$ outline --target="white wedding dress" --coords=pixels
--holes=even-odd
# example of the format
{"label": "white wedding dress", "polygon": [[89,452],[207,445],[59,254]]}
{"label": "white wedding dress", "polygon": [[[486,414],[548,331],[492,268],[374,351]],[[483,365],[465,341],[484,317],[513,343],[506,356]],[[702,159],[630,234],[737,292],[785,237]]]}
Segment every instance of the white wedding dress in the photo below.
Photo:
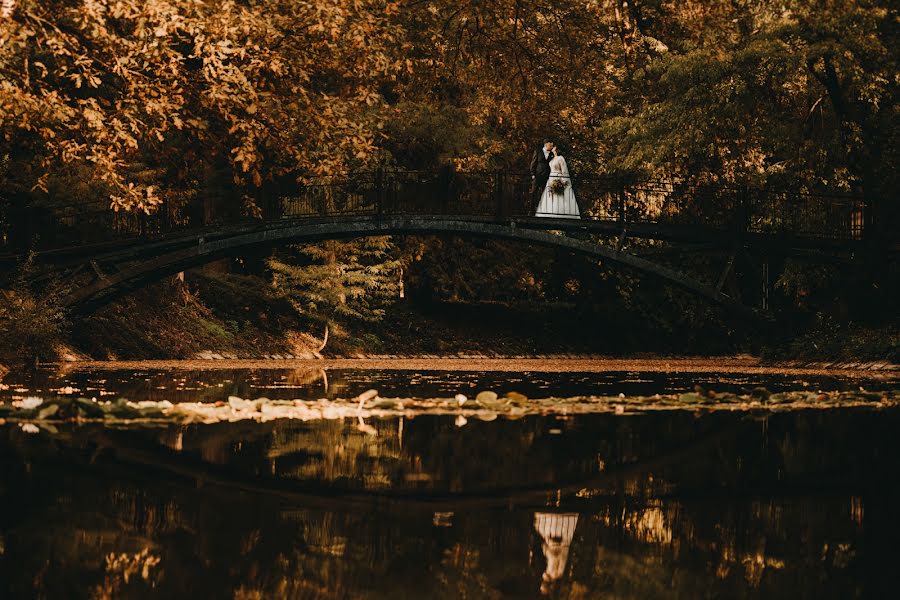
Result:
{"label": "white wedding dress", "polygon": [[[567,164],[563,156],[557,156],[550,163],[551,173],[536,210],[536,217],[546,217],[580,219],[580,213],[571,181]],[[566,187],[561,194],[551,191],[555,181],[563,181]]]}

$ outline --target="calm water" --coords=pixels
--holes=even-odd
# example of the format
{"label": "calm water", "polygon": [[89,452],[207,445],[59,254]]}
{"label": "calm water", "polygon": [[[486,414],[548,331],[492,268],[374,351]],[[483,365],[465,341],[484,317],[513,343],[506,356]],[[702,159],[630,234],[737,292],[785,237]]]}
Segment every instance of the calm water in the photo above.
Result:
{"label": "calm water", "polygon": [[761,385],[773,392],[796,390],[855,390],[862,386],[871,390],[900,388],[900,379],[890,378],[852,379],[824,376],[798,376],[719,373],[621,372],[514,373],[498,371],[478,372],[381,370],[353,369],[308,369],[218,369],[214,370],[166,369],[127,370],[123,369],[97,369],[66,371],[42,370],[32,373],[10,373],[0,384],[0,400],[29,395],[51,396],[63,391],[83,396],[110,399],[125,397],[132,400],[207,401],[225,400],[229,397],[284,399],[351,398],[372,388],[379,390],[382,397],[410,397],[414,398],[451,397],[458,393],[473,395],[480,391],[491,390],[501,394],[514,390],[531,398],[618,395],[647,395],[693,391],[697,385],[721,391],[748,392]]}
{"label": "calm water", "polygon": [[[874,409],[830,409],[769,414],[685,412],[506,419],[455,426],[453,417],[420,416],[414,419],[370,420],[378,435],[361,433],[352,421],[243,423],[162,427],[139,430],[105,430],[95,425],[65,426],[31,435],[12,425],[0,428],[0,598],[49,598],[819,598],[896,597],[900,530],[900,412]],[[383,372],[374,387],[358,373],[328,374],[333,386],[407,390],[459,391],[463,382],[478,388],[569,390],[585,386],[605,393],[691,388],[699,377],[665,378],[621,374],[619,383],[599,375],[553,375],[513,382],[460,373],[399,378]],[[321,386],[320,382],[290,383],[290,374],[216,372],[131,375],[67,374],[73,387],[104,377],[103,390],[136,398],[177,389],[181,399],[216,398],[223,394],[274,396],[284,385]],[[772,391],[799,381],[737,381],[717,387],[766,384]]]}

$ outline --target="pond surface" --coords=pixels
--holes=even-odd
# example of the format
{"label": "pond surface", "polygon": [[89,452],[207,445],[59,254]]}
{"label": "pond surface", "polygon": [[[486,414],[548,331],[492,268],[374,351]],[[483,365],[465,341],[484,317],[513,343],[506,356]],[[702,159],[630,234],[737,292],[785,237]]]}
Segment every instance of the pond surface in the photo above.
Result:
{"label": "pond surface", "polygon": [[[541,371],[542,361],[477,361],[477,370],[459,369],[467,362],[435,360],[425,369],[333,367],[306,362],[294,368],[197,368],[194,361],[186,361],[176,368],[146,366],[142,368],[99,367],[81,368],[65,364],[28,373],[12,373],[0,382],[0,401],[34,395],[44,397],[63,394],[112,399],[123,397],[136,401],[209,402],[225,400],[229,397],[283,399],[352,398],[374,387],[384,398],[419,398],[452,397],[459,392],[473,397],[477,392],[488,390],[502,394],[513,391],[531,398],[668,394],[694,391],[696,385],[723,392],[745,393],[763,386],[773,392],[804,390],[879,390],[900,388],[900,376],[894,371],[831,372],[812,369],[797,369],[772,372],[762,369],[729,370],[726,362],[713,371],[713,363],[694,364],[689,361],[651,361],[636,363],[641,369],[622,367],[618,361],[612,361],[609,369],[605,361],[571,361],[572,371],[566,367],[567,361],[555,361],[554,366],[563,366],[555,372]],[[453,369],[442,368],[452,363]]]}
{"label": "pond surface", "polygon": [[[353,420],[246,422],[128,428],[66,423],[32,433],[11,424],[0,428],[0,598],[28,598],[824,598],[893,597],[900,582],[897,545],[900,538],[900,410],[875,406],[774,412],[681,410],[632,414],[537,415],[458,425],[451,415],[367,420],[375,433],[360,431]],[[592,373],[571,374],[356,372],[327,373],[331,392],[346,397],[375,386],[385,395],[442,395],[488,389],[539,395],[641,393],[691,391],[697,382],[722,390],[763,385],[774,391],[831,385],[875,389],[886,381],[700,374]],[[10,396],[69,385],[138,399],[211,400],[224,396],[322,397],[323,383],[299,381],[286,371],[93,371],[4,378]]]}

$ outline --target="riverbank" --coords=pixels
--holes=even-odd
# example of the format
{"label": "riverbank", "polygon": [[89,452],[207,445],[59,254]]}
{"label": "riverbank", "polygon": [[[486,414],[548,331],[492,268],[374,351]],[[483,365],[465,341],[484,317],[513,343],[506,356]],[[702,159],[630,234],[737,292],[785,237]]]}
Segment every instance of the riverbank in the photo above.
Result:
{"label": "riverbank", "polygon": [[[259,277],[189,272],[187,281],[171,280],[143,288],[85,318],[73,320],[42,345],[55,349],[40,356],[43,361],[260,360],[331,358],[413,358],[417,357],[532,358],[546,361],[564,357],[625,358],[636,356],[690,357],[752,355],[774,365],[879,369],[880,365],[900,363],[900,325],[873,326],[814,319],[792,336],[774,324],[766,329],[717,322],[713,313],[705,320],[693,315],[677,326],[664,320],[654,321],[620,306],[588,308],[559,303],[482,303],[442,302],[418,303],[406,298],[389,306],[379,321],[325,321],[310,317],[276,293]],[[21,360],[10,348],[11,339],[0,339],[0,360],[8,364]]]}
{"label": "riverbank", "polygon": [[73,324],[67,341],[73,357],[105,360],[190,359],[216,356],[245,359],[291,357],[312,358],[319,354],[332,357],[355,357],[363,355],[441,355],[526,356],[569,354],[629,355],[634,353],[710,355],[754,351],[754,344],[740,334],[715,323],[695,324],[680,330],[651,322],[628,310],[591,310],[564,303],[418,302],[406,298],[387,306],[379,320],[315,319],[276,293],[259,277],[189,273],[187,282],[169,281],[140,290]]}

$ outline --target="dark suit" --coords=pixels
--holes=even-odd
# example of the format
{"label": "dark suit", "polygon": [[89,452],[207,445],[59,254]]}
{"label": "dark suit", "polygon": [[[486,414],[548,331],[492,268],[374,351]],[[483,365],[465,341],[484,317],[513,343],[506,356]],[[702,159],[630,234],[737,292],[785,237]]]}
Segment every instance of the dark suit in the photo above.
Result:
{"label": "dark suit", "polygon": [[531,199],[532,203],[531,210],[537,207],[550,175],[550,158],[553,156],[549,152],[545,158],[543,146],[534,152],[530,165],[530,171],[532,176],[531,191]]}

